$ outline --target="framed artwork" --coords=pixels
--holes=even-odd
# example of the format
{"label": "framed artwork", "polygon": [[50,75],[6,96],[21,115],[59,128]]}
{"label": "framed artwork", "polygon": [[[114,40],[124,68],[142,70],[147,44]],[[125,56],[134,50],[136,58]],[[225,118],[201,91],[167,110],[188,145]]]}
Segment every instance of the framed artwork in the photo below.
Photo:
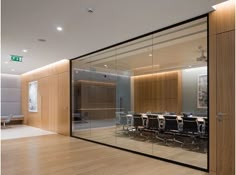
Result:
{"label": "framed artwork", "polygon": [[208,83],[207,80],[207,75],[205,74],[200,74],[202,75],[198,75],[198,84],[197,99],[197,108],[207,108],[208,106],[208,99],[207,84]]}
{"label": "framed artwork", "polygon": [[29,90],[28,94],[29,92],[28,96],[29,94],[28,105],[28,111],[31,112],[38,112],[38,106],[37,102],[38,100],[37,101],[38,97],[38,82],[36,81],[31,81],[33,82],[29,82]]}

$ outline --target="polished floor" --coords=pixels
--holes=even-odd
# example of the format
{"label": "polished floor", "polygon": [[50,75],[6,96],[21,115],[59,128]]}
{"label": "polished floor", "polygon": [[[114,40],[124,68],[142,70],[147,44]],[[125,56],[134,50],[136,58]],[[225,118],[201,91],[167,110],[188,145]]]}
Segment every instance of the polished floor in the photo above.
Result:
{"label": "polished floor", "polygon": [[164,158],[171,160],[174,160],[183,163],[192,165],[203,168],[207,169],[207,153],[205,152],[197,152],[184,147],[182,148],[179,144],[166,146],[163,142],[158,142],[157,140],[154,142],[144,138],[136,137],[129,136],[122,131],[122,127],[104,127],[102,128],[94,128],[90,130],[78,130],[73,132],[73,135],[76,136],[96,141],[132,150],[140,152],[147,154],[156,156]]}
{"label": "polished floor", "polygon": [[145,175],[207,175],[207,173],[161,161],[143,156],[92,143],[69,137],[54,134],[50,135],[7,140],[2,141],[2,167],[1,165],[2,175],[56,175],[123,175],[125,174]]}
{"label": "polished floor", "polygon": [[47,131],[37,128],[25,125],[6,125],[6,127],[1,126],[1,140],[15,139],[20,138],[36,136],[46,135],[51,134],[55,134],[55,133],[48,131]]}

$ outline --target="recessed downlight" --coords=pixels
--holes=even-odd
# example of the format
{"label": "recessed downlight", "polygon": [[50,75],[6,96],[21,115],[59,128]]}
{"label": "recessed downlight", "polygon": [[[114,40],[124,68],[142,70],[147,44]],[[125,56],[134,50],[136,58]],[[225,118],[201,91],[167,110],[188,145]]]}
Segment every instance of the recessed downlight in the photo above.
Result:
{"label": "recessed downlight", "polygon": [[94,9],[92,8],[87,8],[87,12],[89,13],[93,13],[94,11]]}
{"label": "recessed downlight", "polygon": [[57,31],[62,31],[64,29],[62,27],[58,26],[57,29]]}
{"label": "recessed downlight", "polygon": [[149,56],[152,57],[152,53],[149,53]]}
{"label": "recessed downlight", "polygon": [[10,70],[14,72],[15,70],[16,69],[12,69]]}
{"label": "recessed downlight", "polygon": [[27,49],[23,49],[22,52],[27,53],[29,51]]}
{"label": "recessed downlight", "polygon": [[105,64],[104,67],[107,68],[108,68],[108,65]]}

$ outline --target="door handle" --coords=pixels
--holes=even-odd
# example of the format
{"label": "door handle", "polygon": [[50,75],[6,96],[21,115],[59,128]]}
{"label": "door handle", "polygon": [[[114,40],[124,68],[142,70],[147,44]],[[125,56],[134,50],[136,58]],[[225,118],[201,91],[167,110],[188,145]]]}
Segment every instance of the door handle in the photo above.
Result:
{"label": "door handle", "polygon": [[222,121],[223,120],[223,116],[227,115],[227,113],[224,113],[220,112],[216,114],[218,115],[216,116],[219,121]]}
{"label": "door handle", "polygon": [[224,113],[220,112],[216,115],[219,116],[224,116],[228,114],[226,113]]}

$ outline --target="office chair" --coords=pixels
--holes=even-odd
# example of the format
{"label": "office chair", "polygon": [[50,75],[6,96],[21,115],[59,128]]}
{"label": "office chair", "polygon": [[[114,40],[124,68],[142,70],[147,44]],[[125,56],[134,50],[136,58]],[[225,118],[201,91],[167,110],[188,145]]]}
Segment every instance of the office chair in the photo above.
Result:
{"label": "office chair", "polygon": [[203,130],[204,136],[208,137],[209,131],[209,123],[208,118],[204,118],[204,129]]}
{"label": "office chair", "polygon": [[199,125],[197,119],[198,118],[192,117],[185,117],[181,118],[183,119],[183,133],[186,134],[192,138],[191,143],[192,145],[196,145],[197,137],[199,137],[201,133],[200,130]]}
{"label": "office chair", "polygon": [[150,115],[146,115],[148,116],[147,123],[147,129],[151,131],[151,132],[155,134],[156,135],[154,135],[156,139],[163,141],[165,141],[165,139],[160,137],[159,134],[160,136],[160,128],[158,115],[154,114],[148,114]]}
{"label": "office chair", "polygon": [[119,117],[119,124],[123,126],[123,129],[124,131],[126,126],[128,130],[128,121],[127,116],[123,113],[121,113]]}
{"label": "office chair", "polygon": [[1,121],[3,124],[3,128],[7,128],[6,125],[8,122],[9,124],[11,120],[13,115],[9,115],[7,116],[1,116]]}
{"label": "office chair", "polygon": [[164,128],[165,133],[170,134],[174,137],[171,138],[169,139],[166,139],[166,145],[168,141],[171,141],[172,142],[181,144],[181,148],[183,144],[184,143],[176,139],[176,134],[180,133],[179,132],[179,126],[178,119],[176,115],[164,115],[165,121],[165,130]]}
{"label": "office chair", "polygon": [[135,134],[139,133],[140,136],[142,136],[142,132],[144,128],[143,123],[142,115],[140,114],[134,114],[133,117],[133,124],[134,130],[131,130],[135,132]]}

